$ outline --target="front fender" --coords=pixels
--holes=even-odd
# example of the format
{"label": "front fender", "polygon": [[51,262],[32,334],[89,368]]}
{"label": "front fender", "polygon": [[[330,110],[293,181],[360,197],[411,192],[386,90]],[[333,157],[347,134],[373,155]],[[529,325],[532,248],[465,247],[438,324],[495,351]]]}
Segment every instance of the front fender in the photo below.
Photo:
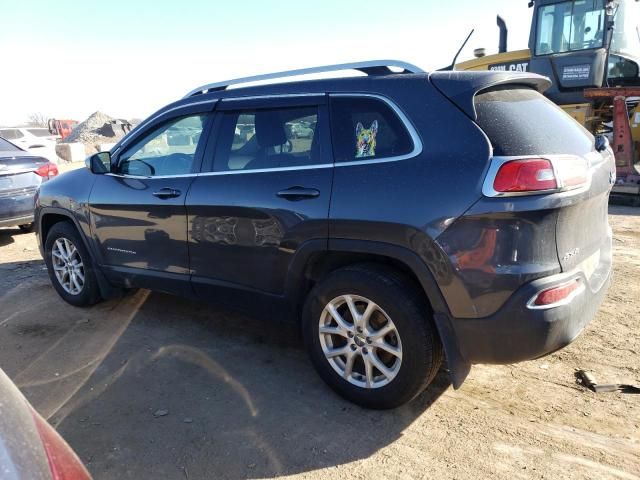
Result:
{"label": "front fender", "polygon": [[74,216],[73,212],[61,207],[45,207],[39,206],[36,210],[34,217],[38,239],[39,248],[44,257],[43,249],[46,240],[45,227],[47,224],[47,216],[52,215],[59,217],[65,217],[65,220],[73,223],[78,232],[79,232],[85,246],[93,255],[93,249],[92,242],[89,241],[90,231],[87,230],[88,225],[83,226],[81,222]]}
{"label": "front fender", "polygon": [[46,240],[43,227],[47,215],[51,214],[64,216],[73,222],[83,239],[95,262],[100,264],[100,257],[92,239],[90,223],[89,200],[96,176],[83,167],[66,173],[41,185],[38,196],[34,214],[37,233],[39,237],[39,246],[43,246]]}

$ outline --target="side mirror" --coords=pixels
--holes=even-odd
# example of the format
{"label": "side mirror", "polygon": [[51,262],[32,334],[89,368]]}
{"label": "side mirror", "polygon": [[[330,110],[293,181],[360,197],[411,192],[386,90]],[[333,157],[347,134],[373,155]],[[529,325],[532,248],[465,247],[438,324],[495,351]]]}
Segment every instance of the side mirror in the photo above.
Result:
{"label": "side mirror", "polygon": [[606,150],[610,146],[609,141],[607,137],[604,135],[600,134],[595,136],[595,147],[598,152],[602,152]]}
{"label": "side mirror", "polygon": [[97,174],[103,174],[111,172],[111,156],[110,152],[100,152],[90,156],[85,159],[85,165],[92,173]]}

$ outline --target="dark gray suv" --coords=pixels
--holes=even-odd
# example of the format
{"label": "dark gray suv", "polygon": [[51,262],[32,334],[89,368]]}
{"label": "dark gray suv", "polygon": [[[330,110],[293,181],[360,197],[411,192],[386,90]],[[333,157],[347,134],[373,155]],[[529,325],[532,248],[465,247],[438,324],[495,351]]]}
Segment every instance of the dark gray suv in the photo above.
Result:
{"label": "dark gray suv", "polygon": [[[312,360],[321,377],[343,396],[365,407],[391,408],[413,399],[432,381],[445,355],[454,388],[460,386],[473,363],[511,363],[544,356],[570,343],[592,319],[606,292],[611,270],[611,233],[607,219],[607,203],[615,168],[612,151],[540,94],[550,83],[538,75],[497,72],[441,72],[428,74],[402,62],[365,62],[263,76],[203,86],[151,116],[110,151],[88,158],[88,166],[42,185],[36,207],[36,222],[43,254],[55,289],[69,304],[87,306],[131,288],[142,287],[222,304],[271,317],[298,320]],[[243,82],[340,69],[355,69],[367,75],[228,89]],[[304,124],[306,135],[295,135]]]}

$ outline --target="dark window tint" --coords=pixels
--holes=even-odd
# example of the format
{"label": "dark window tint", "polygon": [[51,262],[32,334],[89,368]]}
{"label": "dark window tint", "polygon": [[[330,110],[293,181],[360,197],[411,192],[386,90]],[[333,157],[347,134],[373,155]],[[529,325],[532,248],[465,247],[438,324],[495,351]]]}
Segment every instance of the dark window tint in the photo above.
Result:
{"label": "dark window tint", "polygon": [[335,161],[342,162],[376,159],[398,156],[410,153],[414,147],[410,135],[405,126],[398,116],[388,104],[379,99],[362,97],[334,97],[331,102],[331,122]]}
{"label": "dark window tint", "polygon": [[591,151],[594,141],[591,134],[562,110],[535,90],[524,88],[494,90],[479,94],[476,99],[477,122],[489,138],[494,149],[494,155],[501,156],[555,154],[574,154],[583,155]]}
{"label": "dark window tint", "polygon": [[216,149],[214,171],[250,170],[314,165],[321,163],[319,137],[317,128],[318,116],[318,108],[314,107],[273,109],[225,112],[222,116],[221,126]]}
{"label": "dark window tint", "polygon": [[21,149],[9,142],[4,139],[0,138],[0,151],[20,151]]}
{"label": "dark window tint", "polygon": [[609,68],[608,75],[609,79],[631,79],[635,81],[639,75],[639,67],[637,63],[631,60],[626,59],[617,55],[612,55],[609,57],[608,68]]}
{"label": "dark window tint", "polygon": [[147,176],[159,176],[187,174],[192,172],[197,147],[200,140],[206,117],[205,115],[195,115],[174,120],[151,132],[126,150],[124,154],[120,156],[118,171],[123,174]]}

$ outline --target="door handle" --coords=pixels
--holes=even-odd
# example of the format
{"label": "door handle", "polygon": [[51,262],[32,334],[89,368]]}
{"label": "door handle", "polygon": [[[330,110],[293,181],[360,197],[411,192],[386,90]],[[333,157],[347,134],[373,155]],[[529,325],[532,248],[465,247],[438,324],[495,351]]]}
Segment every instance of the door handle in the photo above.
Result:
{"label": "door handle", "polygon": [[320,191],[314,188],[307,188],[298,186],[294,186],[284,190],[278,191],[277,196],[288,200],[295,201],[304,199],[309,198],[315,198],[320,195]]}
{"label": "door handle", "polygon": [[179,197],[181,194],[180,190],[165,187],[153,193],[153,195],[161,199],[166,199]]}

